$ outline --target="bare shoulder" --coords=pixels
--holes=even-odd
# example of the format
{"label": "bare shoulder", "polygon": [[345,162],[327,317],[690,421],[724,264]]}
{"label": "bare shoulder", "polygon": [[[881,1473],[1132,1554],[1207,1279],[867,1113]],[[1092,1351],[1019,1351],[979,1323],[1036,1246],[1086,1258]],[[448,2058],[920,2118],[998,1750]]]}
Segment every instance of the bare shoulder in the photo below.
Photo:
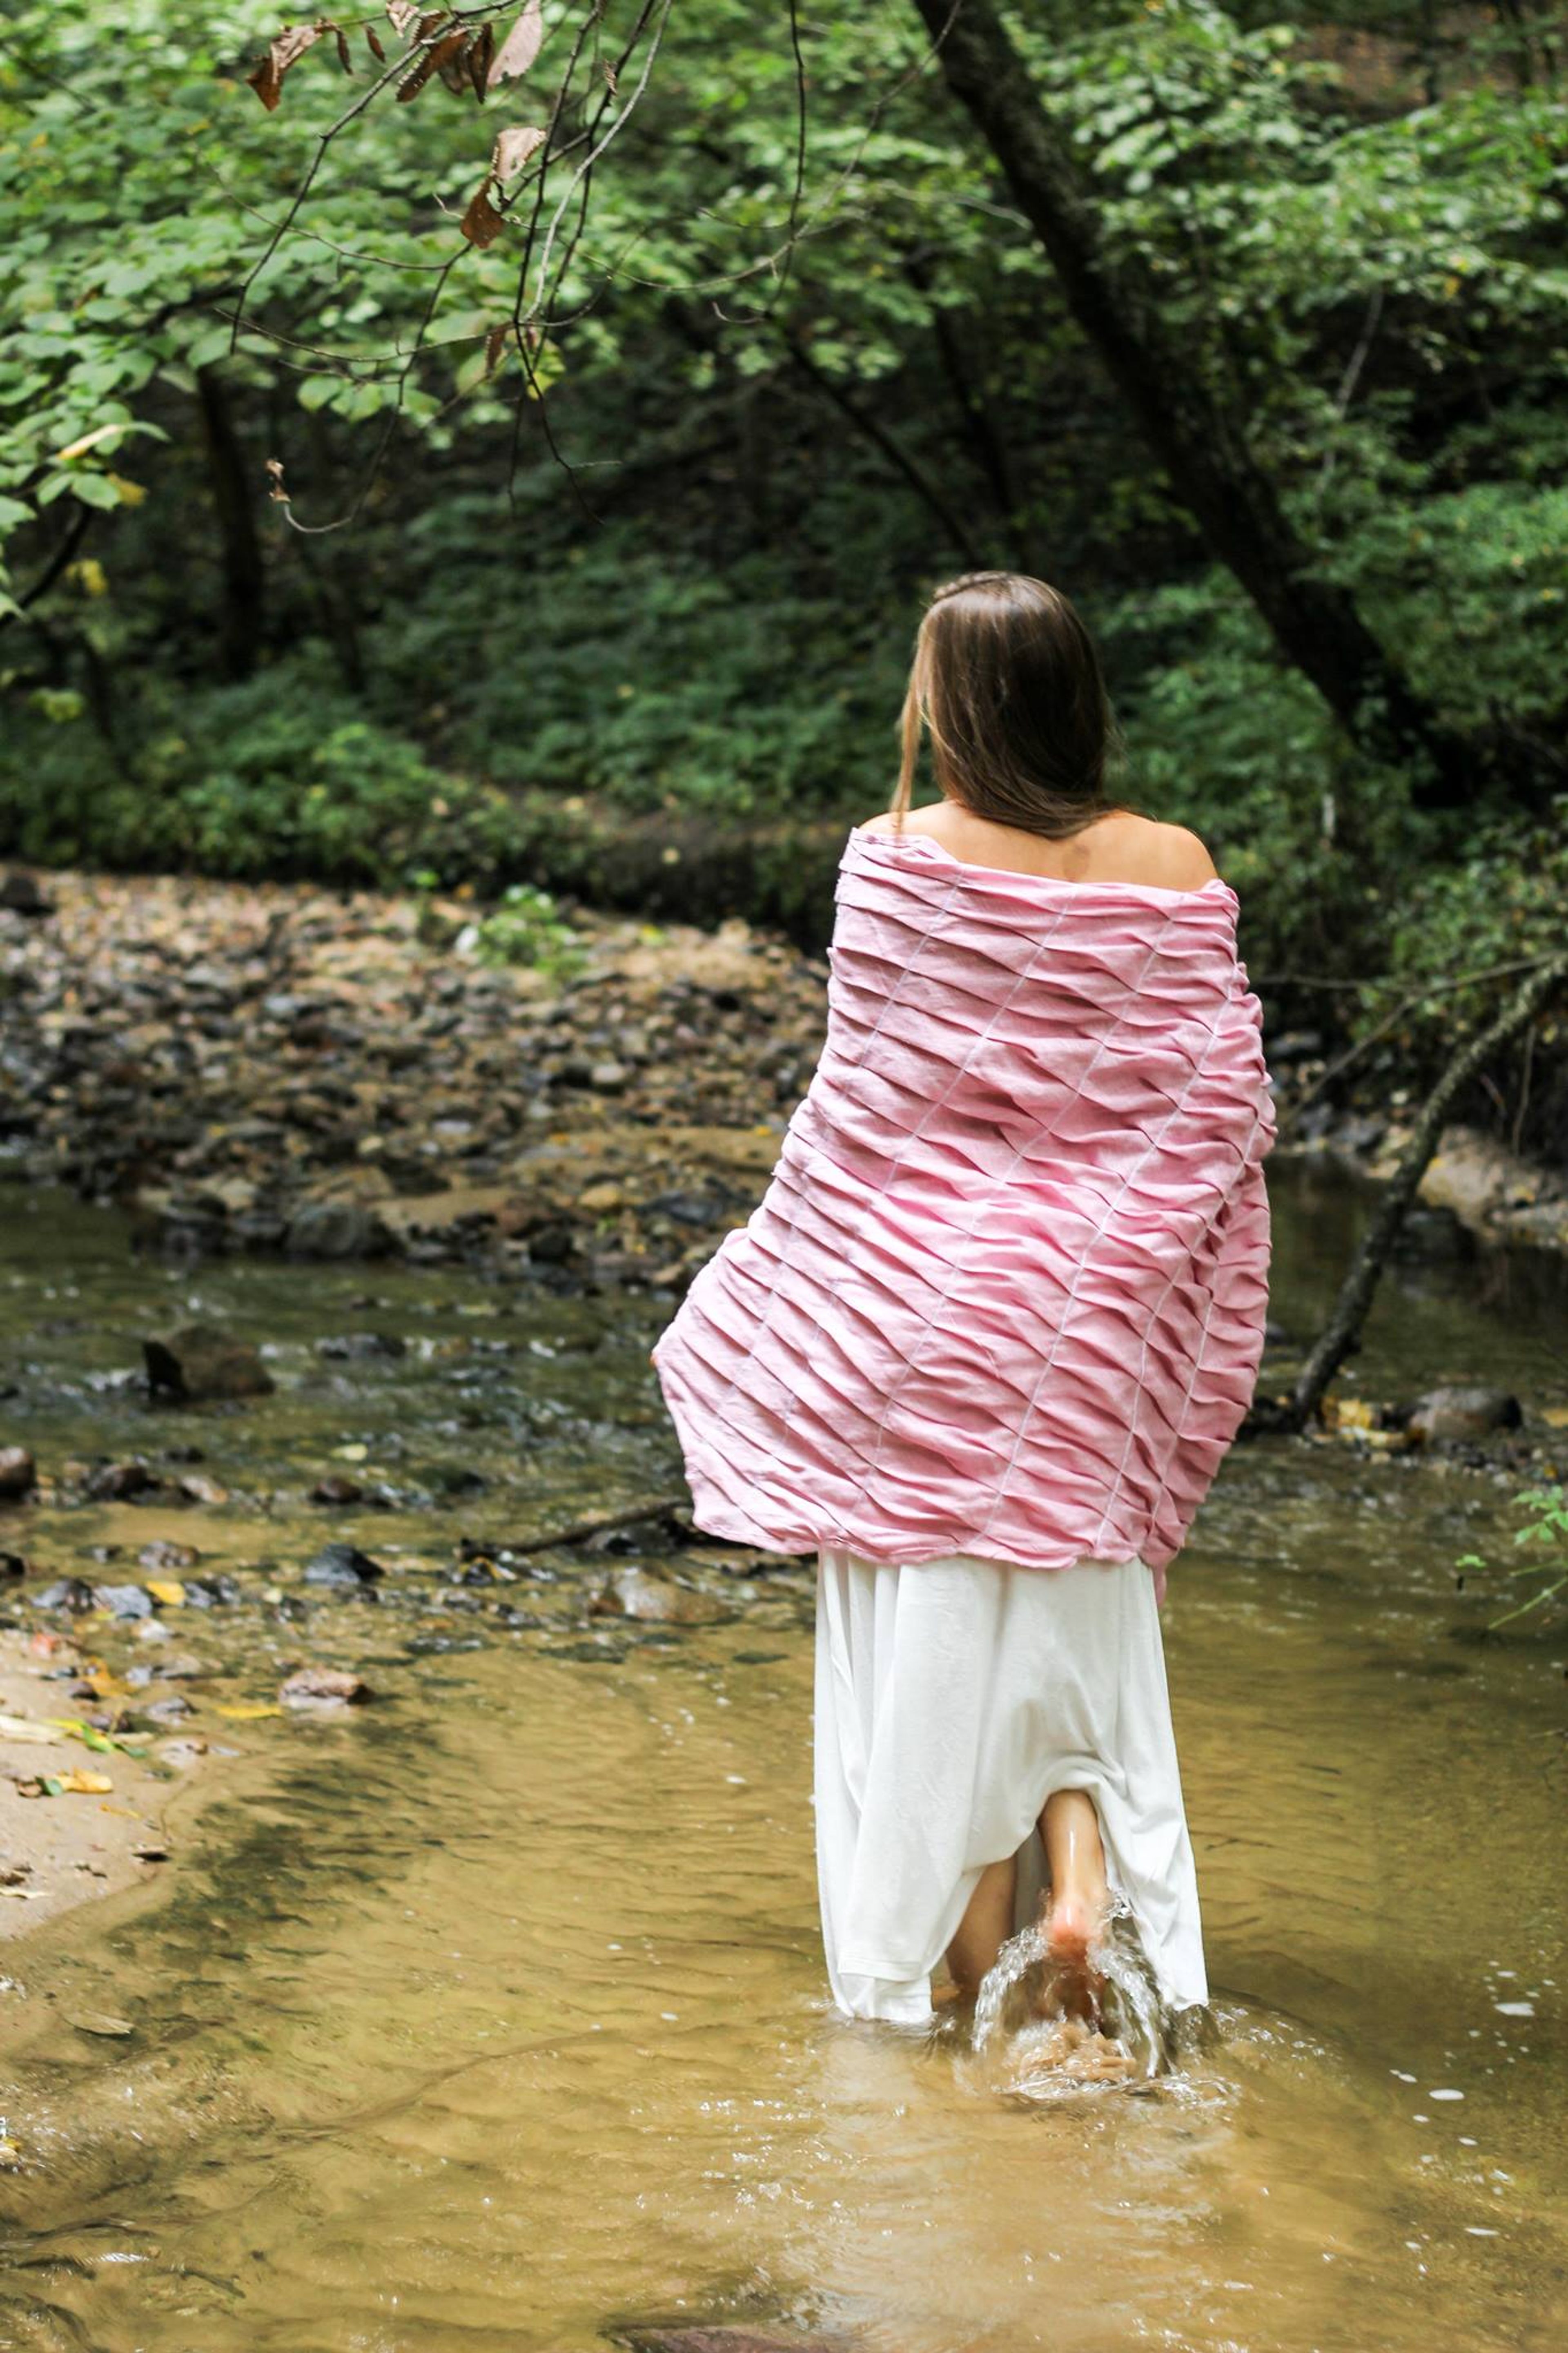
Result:
{"label": "bare shoulder", "polygon": [[1147,818],[1131,812],[1117,812],[1094,828],[1098,855],[1093,862],[1108,873],[1114,867],[1119,879],[1143,885],[1182,891],[1196,890],[1219,878],[1212,858],[1202,839],[1187,828]]}
{"label": "bare shoulder", "polygon": [[856,830],[882,833],[905,832],[936,834],[936,825],[931,821],[946,805],[940,802],[927,805],[900,813],[885,810],[862,822]]}

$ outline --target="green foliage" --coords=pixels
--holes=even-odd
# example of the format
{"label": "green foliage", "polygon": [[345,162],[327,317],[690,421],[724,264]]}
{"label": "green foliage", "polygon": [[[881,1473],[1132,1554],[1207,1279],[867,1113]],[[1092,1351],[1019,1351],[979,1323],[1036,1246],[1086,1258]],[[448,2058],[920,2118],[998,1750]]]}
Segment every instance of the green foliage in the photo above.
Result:
{"label": "green foliage", "polygon": [[[1524,1516],[1524,1524],[1515,1530],[1512,1540],[1516,1547],[1531,1547],[1536,1556],[1506,1572],[1514,1579],[1533,1581],[1534,1588],[1521,1601],[1488,1623],[1490,1631],[1547,1609],[1549,1605],[1568,1591],[1568,1487],[1556,1483],[1521,1492],[1514,1499],[1514,1510]],[[1489,1565],[1482,1556],[1466,1555],[1456,1563],[1459,1572],[1486,1571]]]}
{"label": "green foliage", "polygon": [[561,914],[551,892],[522,882],[505,889],[497,906],[474,926],[469,949],[479,961],[496,966],[521,965],[537,969],[549,977],[561,981],[581,969],[584,959],[575,932]]}
{"label": "green foliage", "polygon": [[[1248,962],[1289,1015],[1321,1027],[1325,1001],[1369,1029],[1407,995],[1530,955],[1552,931],[1568,881],[1561,823],[1510,804],[1506,769],[1468,811],[1416,817],[1407,777],[1358,757],[1196,534],[1072,324],[1038,243],[941,82],[910,1],[802,17],[809,98],[805,172],[795,188],[795,80],[784,24],[738,0],[681,0],[643,100],[619,113],[581,235],[556,237],[550,321],[524,357],[508,332],[524,248],[516,222],[482,251],[458,232],[500,124],[528,122],[539,91],[526,80],[485,108],[434,79],[415,103],[374,101],[334,140],[291,216],[320,135],[372,86],[361,25],[346,81],[327,39],[293,67],[274,115],[244,82],[280,17],[260,0],[133,0],[114,11],[15,0],[0,59],[0,533],[20,614],[1,633],[0,851],[361,881],[598,888],[616,830],[649,859],[754,840],[733,885],[807,929],[820,881],[792,828],[862,816],[888,797],[905,661],[922,595],[974,554],[1062,580],[1101,631],[1128,745],[1127,797],[1203,831],[1242,893]],[[1109,260],[1137,262],[1191,372],[1282,501],[1318,574],[1343,587],[1411,684],[1458,728],[1562,739],[1568,567],[1568,275],[1560,259],[1568,144],[1556,57],[1528,7],[1458,36],[1428,9],[1127,2],[1107,10],[1009,10],[1047,110],[1068,131]],[[1428,1060],[1487,1001],[1482,987],[1413,1007],[1390,1048]]]}

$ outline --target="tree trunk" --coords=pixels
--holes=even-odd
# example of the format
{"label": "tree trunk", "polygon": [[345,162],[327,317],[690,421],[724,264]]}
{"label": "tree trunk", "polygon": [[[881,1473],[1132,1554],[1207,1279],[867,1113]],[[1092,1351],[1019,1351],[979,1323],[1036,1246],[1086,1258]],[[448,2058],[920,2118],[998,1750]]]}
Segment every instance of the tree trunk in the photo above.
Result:
{"label": "tree trunk", "polygon": [[1069,311],[1101,359],[1209,547],[1245,588],[1287,658],[1310,679],[1352,739],[1376,756],[1416,765],[1416,796],[1428,806],[1456,806],[1474,795],[1482,748],[1459,737],[1413,690],[1363,622],[1347,592],[1312,575],[1313,553],[1296,533],[1272,484],[1254,461],[1233,418],[1195,375],[1181,337],[1164,321],[1154,291],[1134,261],[1107,255],[1091,195],[1066,141],[1040,104],[1025,65],[989,0],[916,0],[947,82],[974,121],[1051,261]]}
{"label": "tree trunk", "polygon": [[219,656],[224,675],[233,681],[248,677],[254,670],[260,646],[265,615],[265,567],[246,462],[235,427],[227,389],[216,366],[207,365],[197,369],[197,388],[209,459],[209,480],[220,538],[223,594],[219,616]]}

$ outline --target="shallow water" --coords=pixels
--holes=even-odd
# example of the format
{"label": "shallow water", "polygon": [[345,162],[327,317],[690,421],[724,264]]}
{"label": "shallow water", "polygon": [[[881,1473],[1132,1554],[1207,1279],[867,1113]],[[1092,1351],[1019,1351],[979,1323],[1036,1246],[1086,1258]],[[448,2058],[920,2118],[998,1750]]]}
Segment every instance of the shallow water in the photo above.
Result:
{"label": "shallow water", "polygon": [[[104,1505],[42,1515],[27,1547],[52,1567],[134,1577],[133,1544],[174,1532],[216,1565],[284,1578],[327,1535],[353,1537],[395,1567],[384,1603],[313,1602],[303,1620],[208,1612],[198,1632],[258,1694],[297,1655],[343,1657],[382,1694],[347,1721],[245,1725],[249,1763],[189,1833],[169,1893],[96,1907],[10,1949],[0,2020],[12,2055],[0,2345],[153,2353],[567,2353],[648,2316],[811,2325],[889,2353],[1005,2348],[1494,2353],[1563,2341],[1562,1623],[1479,1641],[1498,1591],[1455,1591],[1453,1559],[1496,1538],[1511,1481],[1294,1445],[1237,1449],[1172,1581],[1164,1629],[1215,2002],[1203,2042],[1155,2089],[1017,2100],[941,2039],[847,2026],[824,2010],[810,1844],[808,1587],[788,1572],[737,1586],[729,1623],[638,1629],[584,1620],[582,1560],[501,1593],[538,1622],[510,1627],[448,1580],[456,1537],[552,1525],[668,1487],[673,1453],[647,1377],[647,1303],[548,1301],[449,1272],[135,1264],[115,1219],[8,1193],[2,1250],[6,1430],[41,1459],[200,1442],[228,1506]],[[1568,1401],[1559,1292],[1534,1269],[1402,1274],[1357,1370],[1369,1395],[1500,1375],[1535,1406]],[[268,1340],[279,1394],[237,1410],[153,1415],[118,1382],[142,1335],[198,1313]],[[1282,1171],[1275,1314],[1305,1332],[1358,1207],[1338,1185]],[[303,1494],[347,1445],[395,1491],[389,1509],[321,1513]],[[316,1337],[375,1327],[408,1339],[401,1360],[323,1364]],[[133,2021],[131,2038],[104,2042],[68,2022],[88,2010]],[[485,1492],[423,1503],[465,1461],[490,1476]],[[132,1544],[120,1566],[84,1564],[80,1546]]]}

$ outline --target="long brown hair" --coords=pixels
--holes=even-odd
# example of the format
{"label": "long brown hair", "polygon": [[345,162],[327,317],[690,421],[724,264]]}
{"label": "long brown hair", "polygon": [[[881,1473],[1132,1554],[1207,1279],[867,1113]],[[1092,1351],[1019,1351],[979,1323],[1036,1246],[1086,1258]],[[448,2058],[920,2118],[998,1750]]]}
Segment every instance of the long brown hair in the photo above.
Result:
{"label": "long brown hair", "polygon": [[938,588],[920,625],[901,719],[902,765],[891,811],[900,818],[909,808],[921,738],[929,733],[937,782],[946,795],[976,816],[1051,839],[1065,839],[1107,810],[1107,769],[1117,745],[1113,724],[1094,643],[1068,597],[1040,579],[1005,572],[977,572],[960,576]]}

